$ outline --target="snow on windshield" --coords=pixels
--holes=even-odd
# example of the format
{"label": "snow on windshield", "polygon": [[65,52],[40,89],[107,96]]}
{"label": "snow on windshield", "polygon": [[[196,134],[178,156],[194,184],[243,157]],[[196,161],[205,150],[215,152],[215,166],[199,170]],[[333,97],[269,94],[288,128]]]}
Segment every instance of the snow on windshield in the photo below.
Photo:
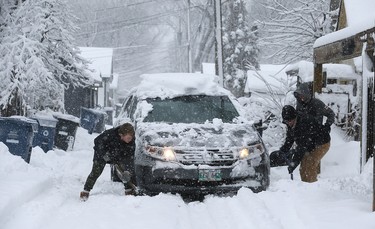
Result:
{"label": "snow on windshield", "polygon": [[196,95],[227,95],[230,93],[218,84],[218,79],[213,75],[208,75],[196,73],[162,73],[160,74],[145,74],[140,76],[142,80],[140,84],[137,88],[137,96],[143,98],[153,98],[160,97],[161,99],[168,98],[172,98],[178,96],[187,94]]}
{"label": "snow on windshield", "polygon": [[[217,76],[197,73],[161,73],[157,74],[146,74],[139,76],[142,80],[140,84],[131,92],[138,97],[138,102],[137,109],[135,112],[135,117],[144,119],[148,113],[152,112],[154,108],[152,104],[144,100],[146,99],[155,98],[159,98],[162,100],[175,98],[184,95],[198,95],[221,96],[227,96],[240,115],[239,120],[244,121],[241,117],[245,117],[243,108],[242,107],[230,92],[219,85]],[[119,122],[123,123],[125,119]]]}

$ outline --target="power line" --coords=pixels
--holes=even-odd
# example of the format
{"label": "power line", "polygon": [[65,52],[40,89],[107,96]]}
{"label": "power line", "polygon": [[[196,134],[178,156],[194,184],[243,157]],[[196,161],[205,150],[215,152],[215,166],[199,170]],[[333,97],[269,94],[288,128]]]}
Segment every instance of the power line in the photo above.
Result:
{"label": "power line", "polygon": [[174,1],[176,0],[162,0],[164,1],[158,0],[146,0],[148,1],[144,1],[133,3],[132,3],[125,5],[116,6],[107,8],[99,9],[98,9],[93,12],[105,11],[110,10],[119,9],[123,8],[136,6],[150,3],[163,2]]}
{"label": "power line", "polygon": [[[174,14],[172,13],[177,13],[182,11],[186,11],[188,8],[189,7],[186,7],[182,8],[174,10],[170,10],[166,12],[156,13],[158,14],[149,15],[145,17],[139,17],[121,20],[119,21],[113,22],[114,24],[117,23],[140,20],[140,22],[144,22],[146,20],[151,19],[149,20],[160,18],[166,16]],[[77,24],[81,26],[82,25],[95,23],[106,22],[102,19],[109,19],[115,17],[119,17],[115,15],[112,15],[114,16],[100,18],[93,21],[86,22]],[[201,6],[205,6],[202,4],[200,5],[195,5],[190,7],[190,9],[195,8]]]}
{"label": "power line", "polygon": [[173,12],[161,13],[157,14],[148,16],[149,17],[135,18],[115,22],[112,24],[117,24],[122,23],[124,24],[117,25],[121,27],[120,28],[109,30],[104,31],[97,33],[99,32],[89,32],[76,34],[76,36],[82,36],[88,34],[88,35],[93,34],[101,34],[106,33],[119,31],[126,28],[136,25],[140,24],[160,18],[172,15],[177,11],[171,11]]}

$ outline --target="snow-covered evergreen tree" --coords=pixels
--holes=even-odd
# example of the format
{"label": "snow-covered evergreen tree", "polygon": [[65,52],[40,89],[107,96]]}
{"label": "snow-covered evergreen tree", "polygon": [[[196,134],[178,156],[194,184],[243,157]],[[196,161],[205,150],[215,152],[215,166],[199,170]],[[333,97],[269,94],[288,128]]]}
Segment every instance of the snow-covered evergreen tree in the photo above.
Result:
{"label": "snow-covered evergreen tree", "polygon": [[259,69],[259,64],[257,60],[259,52],[259,48],[257,46],[258,35],[256,26],[254,26],[250,29],[247,20],[247,12],[244,0],[235,0],[229,2],[225,10],[226,14],[223,25],[223,45],[224,67],[224,86],[232,92],[236,97],[240,97],[244,95],[244,89],[246,82],[247,75],[246,72],[251,68]]}
{"label": "snow-covered evergreen tree", "polygon": [[23,114],[26,106],[36,109],[42,109],[46,107],[50,107],[54,109],[59,109],[63,108],[63,94],[64,86],[72,85],[75,86],[85,86],[92,82],[86,72],[87,66],[87,62],[79,56],[78,48],[74,44],[71,34],[76,28],[73,23],[74,18],[64,2],[60,0],[27,0],[11,12],[5,15],[3,31],[0,37],[1,41],[0,48],[0,83],[0,105],[3,114],[7,115],[16,114]]}

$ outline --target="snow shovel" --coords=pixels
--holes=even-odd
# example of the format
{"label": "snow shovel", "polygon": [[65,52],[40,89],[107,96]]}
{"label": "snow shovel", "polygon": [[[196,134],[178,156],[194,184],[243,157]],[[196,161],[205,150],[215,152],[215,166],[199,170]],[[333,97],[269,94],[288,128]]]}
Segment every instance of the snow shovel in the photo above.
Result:
{"label": "snow shovel", "polygon": [[131,187],[130,188],[134,190],[137,195],[138,193],[138,187],[134,184],[131,181],[131,176],[130,172],[127,171],[123,171],[118,165],[114,165],[115,168],[118,176],[121,181],[125,184],[126,184]]}

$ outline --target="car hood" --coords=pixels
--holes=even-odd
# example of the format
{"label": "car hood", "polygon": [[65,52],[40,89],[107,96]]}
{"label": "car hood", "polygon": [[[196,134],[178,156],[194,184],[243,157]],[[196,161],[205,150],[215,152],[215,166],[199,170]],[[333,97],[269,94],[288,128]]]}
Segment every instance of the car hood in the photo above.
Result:
{"label": "car hood", "polygon": [[251,124],[231,124],[223,123],[215,124],[211,123],[201,124],[174,124],[152,123],[140,123],[137,127],[137,138],[142,141],[142,144],[165,147],[163,146],[172,146],[176,148],[202,148],[215,149],[247,146],[260,141],[259,135],[258,134]]}

